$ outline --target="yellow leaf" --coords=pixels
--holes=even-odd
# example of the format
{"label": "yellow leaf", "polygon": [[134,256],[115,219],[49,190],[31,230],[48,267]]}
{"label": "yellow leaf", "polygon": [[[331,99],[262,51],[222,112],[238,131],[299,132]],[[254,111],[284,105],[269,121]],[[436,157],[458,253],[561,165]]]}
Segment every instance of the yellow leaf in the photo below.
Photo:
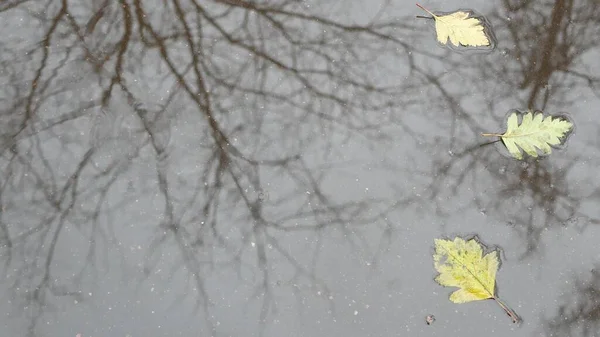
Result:
{"label": "yellow leaf", "polygon": [[499,262],[497,251],[493,251],[485,255],[479,242],[475,239],[471,239],[467,241],[457,236],[454,240],[435,239],[435,252],[433,256],[435,269],[440,273],[435,279],[441,286],[456,287],[460,288],[451,294],[450,300],[455,303],[462,303],[480,300],[492,299],[496,301],[508,315],[512,318],[515,323],[520,322],[519,316],[498,298],[495,293],[496,274],[499,267]]}
{"label": "yellow leaf", "polygon": [[503,134],[483,134],[483,136],[496,136],[500,137],[511,155],[518,160],[523,159],[523,154],[521,150],[533,157],[538,157],[537,148],[545,155],[551,154],[551,145],[560,145],[566,133],[572,130],[573,124],[569,121],[563,118],[548,116],[544,117],[541,112],[534,112],[529,111],[523,115],[521,124],[518,123],[518,113],[514,112],[510,115],[507,121],[507,131]]}
{"label": "yellow leaf", "polygon": [[477,300],[494,299],[495,287],[495,278],[499,263],[496,252],[494,251],[484,256],[482,249],[478,242],[473,239],[466,241],[460,238],[455,238],[454,241],[437,239],[435,241],[434,265],[439,274],[435,280],[441,285],[461,288],[450,295],[450,300],[455,303],[463,303]]}
{"label": "yellow leaf", "polygon": [[466,46],[477,47],[490,46],[492,42],[486,32],[487,27],[482,20],[476,17],[472,17],[470,12],[460,10],[449,14],[437,16],[417,3],[417,6],[429,13],[435,19],[435,27],[438,41],[445,45],[450,41],[455,47]]}

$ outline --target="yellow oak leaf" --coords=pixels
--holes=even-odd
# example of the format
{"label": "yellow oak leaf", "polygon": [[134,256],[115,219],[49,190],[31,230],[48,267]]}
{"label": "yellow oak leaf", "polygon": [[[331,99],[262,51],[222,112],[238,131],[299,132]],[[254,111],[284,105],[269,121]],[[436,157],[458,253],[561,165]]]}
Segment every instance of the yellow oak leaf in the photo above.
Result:
{"label": "yellow oak leaf", "polygon": [[484,133],[483,136],[495,136],[500,137],[511,155],[515,158],[520,160],[524,158],[521,150],[533,157],[538,157],[538,149],[545,155],[551,154],[551,146],[561,145],[567,133],[572,130],[573,124],[564,118],[548,116],[544,117],[543,113],[538,111],[534,113],[530,111],[524,114],[520,126],[518,119],[520,113],[514,112],[510,115],[507,121],[507,130],[504,134]]}
{"label": "yellow oak leaf", "polygon": [[482,20],[476,17],[472,17],[470,12],[461,10],[445,15],[436,15],[418,4],[416,5],[431,15],[435,21],[435,27],[438,41],[445,45],[449,42],[456,47],[464,46],[479,47],[490,46],[492,42],[486,32],[487,27]]}
{"label": "yellow oak leaf", "polygon": [[457,303],[463,303],[480,300],[492,299],[496,301],[515,322],[520,321],[519,317],[495,295],[496,285],[496,274],[500,263],[496,250],[484,255],[483,250],[479,242],[475,239],[471,239],[467,241],[457,236],[454,240],[435,239],[435,252],[433,256],[435,269],[440,273],[435,279],[440,285],[459,288],[450,295],[450,301]]}

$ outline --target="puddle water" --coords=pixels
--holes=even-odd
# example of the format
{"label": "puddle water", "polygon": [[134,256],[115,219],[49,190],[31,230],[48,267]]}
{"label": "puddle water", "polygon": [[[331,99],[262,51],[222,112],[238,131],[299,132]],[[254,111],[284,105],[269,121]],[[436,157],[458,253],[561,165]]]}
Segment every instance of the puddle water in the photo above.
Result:
{"label": "puddle water", "polygon": [[[445,336],[599,336],[600,327],[600,179],[600,124],[599,3],[594,0],[565,0],[423,3],[425,8],[446,21],[447,42],[460,41],[454,48],[440,43],[439,19],[416,18],[428,14],[412,4],[381,2],[275,2],[235,0],[145,2],[124,0],[84,4],[71,1],[31,2],[10,1],[0,5],[0,197],[0,325],[7,336]],[[491,300],[452,303],[448,296],[457,289],[437,284],[434,239],[475,236],[490,249],[496,246],[501,266],[495,277],[496,293],[523,321],[512,325],[505,308]],[[534,122],[515,144],[524,154],[520,161],[505,147],[510,113],[517,111],[520,127],[531,110],[575,125],[558,136],[555,125]],[[464,47],[476,38],[477,24],[490,46]],[[444,17],[462,11],[470,16]],[[538,157],[526,154],[528,143]]]}

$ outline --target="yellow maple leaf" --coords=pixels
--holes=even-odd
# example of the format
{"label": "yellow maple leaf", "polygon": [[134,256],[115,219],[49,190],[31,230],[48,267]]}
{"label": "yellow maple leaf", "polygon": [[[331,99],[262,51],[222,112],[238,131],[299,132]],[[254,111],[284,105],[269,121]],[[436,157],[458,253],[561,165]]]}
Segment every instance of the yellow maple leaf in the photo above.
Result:
{"label": "yellow maple leaf", "polygon": [[479,300],[494,299],[516,323],[521,319],[496,296],[495,291],[496,274],[499,267],[499,260],[496,250],[484,255],[481,245],[474,239],[466,241],[459,237],[453,240],[435,239],[434,267],[439,273],[435,280],[441,285],[460,288],[451,294],[450,301],[457,303],[463,303]]}
{"label": "yellow maple leaf", "polygon": [[537,148],[545,155],[551,154],[551,146],[555,146],[561,144],[568,132],[572,130],[573,124],[569,121],[563,118],[548,116],[544,117],[542,113],[538,111],[534,113],[530,111],[523,115],[521,124],[518,123],[518,112],[513,112],[509,117],[507,121],[507,130],[504,134],[484,133],[483,136],[495,136],[500,137],[511,155],[515,158],[520,160],[524,158],[521,150],[533,157],[538,157]]}
{"label": "yellow maple leaf", "polygon": [[449,14],[439,16],[434,14],[420,5],[416,5],[431,15],[435,21],[435,27],[438,41],[445,45],[450,41],[455,47],[466,46],[479,47],[488,46],[492,43],[486,31],[487,27],[482,20],[476,17],[472,17],[470,12],[460,10]]}

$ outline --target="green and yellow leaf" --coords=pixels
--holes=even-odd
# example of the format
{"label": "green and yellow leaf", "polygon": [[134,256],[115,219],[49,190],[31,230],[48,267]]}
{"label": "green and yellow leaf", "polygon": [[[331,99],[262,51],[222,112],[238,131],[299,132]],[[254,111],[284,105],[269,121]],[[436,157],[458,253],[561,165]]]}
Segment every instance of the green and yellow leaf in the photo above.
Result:
{"label": "green and yellow leaf", "polygon": [[478,241],[474,239],[466,241],[458,236],[454,240],[435,239],[435,252],[433,257],[435,269],[440,273],[435,279],[441,286],[454,287],[460,288],[450,295],[450,301],[457,303],[464,303],[473,301],[491,299],[495,300],[510,317],[516,322],[520,321],[518,315],[502,302],[495,294],[496,284],[496,274],[498,270],[500,262],[496,250],[484,255],[482,247]]}
{"label": "green and yellow leaf", "polygon": [[443,286],[457,287],[461,288],[450,295],[450,300],[455,303],[463,303],[477,300],[494,299],[495,279],[499,264],[496,251],[494,251],[483,256],[483,250],[477,241],[473,239],[466,241],[460,238],[455,238],[454,241],[437,239],[435,241],[434,265],[439,274],[436,278],[436,282]]}
{"label": "green and yellow leaf", "polygon": [[449,42],[456,47],[463,46],[480,47],[489,46],[493,43],[486,32],[488,28],[480,18],[472,17],[470,12],[460,10],[449,14],[439,16],[434,14],[420,5],[416,5],[431,15],[435,21],[435,27],[438,41],[445,45]]}
{"label": "green and yellow leaf", "polygon": [[500,137],[511,155],[515,158],[520,160],[524,158],[521,150],[533,157],[538,157],[538,149],[545,155],[551,154],[551,146],[560,145],[568,132],[572,130],[573,124],[569,121],[563,118],[548,116],[544,117],[541,112],[534,112],[529,111],[523,115],[521,123],[519,126],[518,117],[519,113],[513,112],[509,117],[507,121],[507,131],[503,134],[494,134],[484,133],[483,136],[496,136]]}

